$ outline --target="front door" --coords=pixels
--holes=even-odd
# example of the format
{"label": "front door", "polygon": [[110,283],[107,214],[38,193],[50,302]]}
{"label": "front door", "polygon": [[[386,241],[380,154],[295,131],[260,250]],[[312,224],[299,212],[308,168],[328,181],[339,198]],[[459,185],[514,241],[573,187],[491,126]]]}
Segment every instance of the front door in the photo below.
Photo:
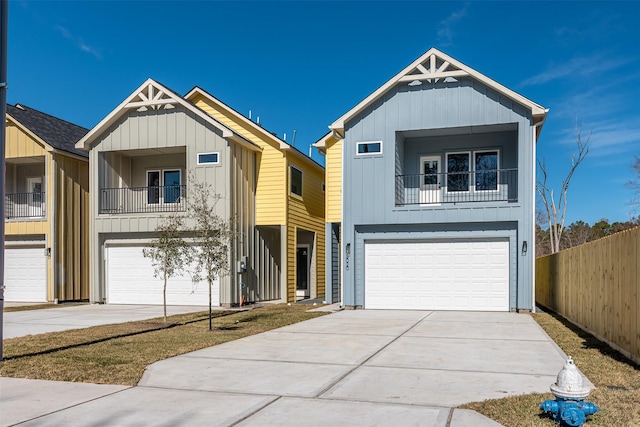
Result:
{"label": "front door", "polygon": [[420,158],[420,204],[436,204],[441,202],[441,175],[440,156],[426,156]]}
{"label": "front door", "polygon": [[27,179],[27,186],[28,192],[27,196],[28,214],[29,217],[40,217],[44,216],[44,199],[42,189],[42,177],[31,177]]}
{"label": "front door", "polygon": [[309,276],[309,246],[298,246],[296,254],[296,295],[298,299],[307,298],[310,296]]}

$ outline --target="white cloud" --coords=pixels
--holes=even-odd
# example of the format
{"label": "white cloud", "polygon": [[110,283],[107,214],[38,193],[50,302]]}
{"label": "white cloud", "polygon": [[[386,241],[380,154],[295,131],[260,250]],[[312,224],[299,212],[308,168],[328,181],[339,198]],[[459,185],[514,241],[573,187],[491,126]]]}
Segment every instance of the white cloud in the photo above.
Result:
{"label": "white cloud", "polygon": [[454,25],[460,21],[467,16],[469,4],[467,3],[459,10],[454,12],[447,17],[438,24],[438,29],[437,33],[439,44],[442,46],[449,46],[453,44],[454,31],[453,30]]}
{"label": "white cloud", "polygon": [[580,57],[574,58],[562,63],[551,64],[546,70],[523,81],[520,85],[521,87],[545,84],[551,81],[578,75],[579,76],[588,76],[597,73],[602,73],[616,69],[628,63],[630,60],[619,58],[606,58],[601,55],[595,55],[591,57]]}
{"label": "white cloud", "polygon": [[[617,118],[610,118],[585,122],[580,117],[577,125],[580,129],[581,135],[583,141],[589,140],[590,157],[624,156],[627,157],[632,156],[638,152],[640,145],[640,123],[632,120],[628,117],[621,117]],[[576,139],[576,127],[575,122],[573,126],[564,128],[553,138],[557,143],[573,149]]]}
{"label": "white cloud", "polygon": [[59,32],[64,38],[68,39],[74,43],[74,45],[82,51],[88,53],[92,55],[98,59],[102,59],[102,56],[99,50],[87,44],[80,38],[75,36],[66,28],[57,24],[54,29]]}

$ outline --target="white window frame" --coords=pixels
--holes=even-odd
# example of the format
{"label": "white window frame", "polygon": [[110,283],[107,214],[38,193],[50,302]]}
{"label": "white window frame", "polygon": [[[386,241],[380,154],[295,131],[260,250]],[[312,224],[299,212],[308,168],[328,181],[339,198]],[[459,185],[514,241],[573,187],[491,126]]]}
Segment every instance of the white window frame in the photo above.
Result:
{"label": "white window frame", "polygon": [[[496,193],[500,191],[500,149],[483,149],[472,152],[473,170],[473,189],[475,193]],[[476,153],[491,153],[495,152],[497,157],[496,166],[496,190],[476,190],[476,175],[478,172],[476,166]]]}
{"label": "white window frame", "polygon": [[[219,165],[220,163],[220,152],[205,152],[201,153],[197,153],[197,165]],[[213,155],[215,154],[216,156],[216,161],[214,162],[201,162],[200,160],[200,156],[203,155]]]}
{"label": "white window frame", "polygon": [[[467,191],[449,191],[449,185],[445,186],[447,193],[455,194],[476,193],[496,193],[500,191],[500,154],[501,150],[497,148],[491,149],[482,149],[476,150],[456,151],[446,152],[444,165],[446,168],[445,176],[444,177],[447,184],[449,172],[448,165],[448,156],[454,154],[467,154],[470,156],[469,167],[469,183]],[[478,172],[476,169],[476,153],[491,153],[493,152],[497,153],[497,167],[496,171],[497,177],[497,184],[495,190],[476,190],[476,173]]]}
{"label": "white window frame", "polygon": [[[167,167],[169,168],[157,169],[147,169],[145,174],[146,180],[147,193],[146,204],[149,205],[161,205],[168,204],[173,205],[181,202],[164,203],[164,189],[165,185],[164,180],[164,172],[173,172],[177,171],[180,175],[180,186],[182,186],[182,179],[183,173],[182,168],[177,167],[175,168]],[[149,183],[148,178],[148,174],[152,172],[159,172],[158,197],[158,203],[149,203],[149,196],[148,191],[153,187]],[[179,197],[183,197],[182,193]]]}
{"label": "white window frame", "polygon": [[[356,156],[375,156],[382,155],[383,153],[383,143],[380,139],[379,141],[365,141],[357,142],[356,145]],[[367,144],[379,144],[380,146],[380,151],[376,152],[372,152],[360,153],[359,147],[362,145],[366,145]]]}
{"label": "white window frame", "polygon": [[[474,181],[472,180],[473,166],[473,151],[453,151],[451,152],[446,152],[444,165],[446,169],[444,177],[446,193],[457,194],[464,194],[471,193]],[[456,154],[469,154],[469,166],[468,177],[469,181],[466,191],[450,191],[448,183],[449,171],[449,167],[448,159],[449,155],[453,155]]]}
{"label": "white window frame", "polygon": [[[289,181],[290,179],[289,186],[289,193],[292,195],[302,198],[304,193],[303,190],[304,175],[303,170],[293,165],[289,165]],[[293,181],[292,179],[293,175],[291,172],[294,169],[301,173],[300,174],[300,194],[296,193],[292,191]]]}

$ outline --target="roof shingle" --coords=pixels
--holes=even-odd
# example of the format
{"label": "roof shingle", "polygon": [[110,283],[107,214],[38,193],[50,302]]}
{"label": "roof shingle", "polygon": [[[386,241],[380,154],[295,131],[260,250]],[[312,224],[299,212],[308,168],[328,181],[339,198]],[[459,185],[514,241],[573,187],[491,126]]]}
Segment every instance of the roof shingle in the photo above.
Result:
{"label": "roof shingle", "polygon": [[89,130],[61,119],[52,116],[29,107],[17,103],[16,106],[7,105],[7,114],[24,126],[48,144],[57,149],[84,157],[88,157],[88,153],[75,148],[75,143],[83,137]]}

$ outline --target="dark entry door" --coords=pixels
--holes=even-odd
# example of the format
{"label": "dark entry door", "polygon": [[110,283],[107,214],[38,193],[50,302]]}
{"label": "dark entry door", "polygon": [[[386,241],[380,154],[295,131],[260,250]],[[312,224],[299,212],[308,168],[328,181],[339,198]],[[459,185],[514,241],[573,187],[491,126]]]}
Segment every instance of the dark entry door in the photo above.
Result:
{"label": "dark entry door", "polygon": [[296,278],[296,287],[297,291],[296,294],[298,298],[309,297],[309,250],[307,246],[297,247],[296,258],[297,271]]}

